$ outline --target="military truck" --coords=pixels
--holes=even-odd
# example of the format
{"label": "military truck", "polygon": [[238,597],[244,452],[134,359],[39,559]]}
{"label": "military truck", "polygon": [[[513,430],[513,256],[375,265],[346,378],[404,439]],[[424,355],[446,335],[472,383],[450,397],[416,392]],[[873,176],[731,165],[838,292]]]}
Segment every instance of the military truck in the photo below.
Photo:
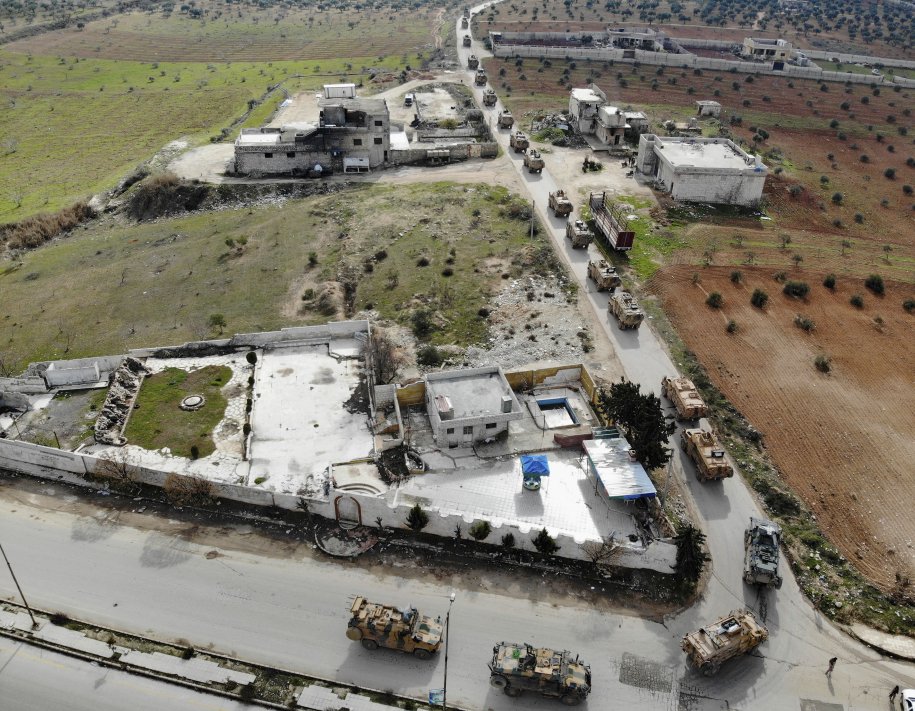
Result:
{"label": "military truck", "polygon": [[573,209],[572,203],[565,194],[564,190],[561,189],[549,194],[549,207],[554,211],[554,215],[558,217],[562,217],[570,215]]}
{"label": "military truck", "polygon": [[529,173],[541,173],[545,164],[538,150],[531,147],[524,155],[523,162]]}
{"label": "military truck", "polygon": [[369,602],[363,597],[359,596],[352,602],[346,636],[353,641],[360,641],[364,649],[373,650],[382,647],[393,649],[412,654],[419,659],[428,659],[441,648],[443,627],[440,620],[420,615],[414,606],[401,610],[392,606]]}
{"label": "military truck", "polygon": [[644,318],[644,313],[633,295],[626,291],[612,293],[608,302],[608,310],[617,320],[619,327],[624,330],[633,329],[638,329]]}
{"label": "military truck", "polygon": [[512,643],[503,641],[493,647],[493,655],[489,667],[491,672],[490,685],[495,688],[501,688],[505,694],[511,697],[517,697],[527,690],[535,691],[544,696],[557,698],[568,706],[579,705],[591,692],[591,676],[590,667],[580,661],[577,655],[573,658],[570,652],[534,647],[527,643]]}
{"label": "military truck", "polygon": [[523,153],[529,146],[529,141],[526,135],[520,131],[515,131],[510,137],[510,145],[516,153]]}
{"label": "military truck", "polygon": [[479,86],[485,86],[487,82],[487,76],[482,69],[478,69],[475,75],[475,84]]}
{"label": "military truck", "polygon": [[510,110],[506,109],[500,112],[498,120],[498,124],[499,128],[512,129],[514,122],[514,118]]}
{"label": "military truck", "polygon": [[479,65],[479,59],[473,54],[469,55],[467,62],[468,69],[473,70],[478,69]]}
{"label": "military truck", "polygon": [[497,96],[493,89],[488,88],[484,91],[483,98],[483,102],[484,106],[490,107],[494,106],[497,102]]}
{"label": "military truck", "polygon": [[595,193],[591,192],[589,198],[589,205],[593,221],[598,232],[605,237],[609,246],[615,250],[624,251],[632,248],[635,234],[633,230],[628,229],[628,219],[626,213],[632,210],[631,206],[615,203],[610,193],[606,192]]}
{"label": "military truck", "polygon": [[782,579],[778,572],[781,529],[776,523],[761,519],[751,517],[749,526],[745,531],[745,556],[743,580],[749,585],[759,584],[776,588],[781,588]]}
{"label": "military truck", "polygon": [[725,452],[723,448],[712,431],[696,428],[683,429],[681,434],[684,450],[696,465],[696,474],[699,481],[716,480],[733,476],[733,469],[726,459]]}
{"label": "military truck", "polygon": [[734,611],[707,626],[685,635],[680,646],[687,654],[689,659],[703,675],[710,676],[717,673],[722,663],[732,658],[751,651],[768,638],[768,632],[765,626],[758,622],[752,612],[744,609]]}
{"label": "military truck", "polygon": [[595,283],[598,291],[610,290],[612,292],[622,283],[620,278],[614,267],[602,259],[589,261],[588,270],[588,275]]}
{"label": "military truck", "polygon": [[572,248],[587,248],[593,239],[593,236],[583,220],[568,220],[566,230],[566,237],[571,240]]}
{"label": "military truck", "polygon": [[470,35],[468,34],[469,35],[464,35],[463,38],[462,43],[464,47],[470,47],[472,43],[472,39]]}
{"label": "military truck", "polygon": [[677,418],[681,420],[695,420],[708,416],[708,408],[699,394],[693,382],[685,377],[672,378],[663,376],[661,386],[662,393],[674,404],[677,414]]}

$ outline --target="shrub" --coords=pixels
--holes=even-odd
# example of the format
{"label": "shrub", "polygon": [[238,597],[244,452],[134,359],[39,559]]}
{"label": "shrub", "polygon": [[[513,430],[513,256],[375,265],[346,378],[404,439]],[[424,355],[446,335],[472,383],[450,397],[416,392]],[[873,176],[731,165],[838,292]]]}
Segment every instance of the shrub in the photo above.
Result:
{"label": "shrub", "polygon": [[532,539],[532,543],[537,551],[545,555],[550,555],[556,553],[560,548],[553,537],[548,532],[546,528],[542,528],[540,532]]}
{"label": "shrub", "polygon": [[863,224],[864,220],[864,215],[861,213],[855,213],[854,218],[855,223],[858,224]]}
{"label": "shrub", "polygon": [[709,294],[706,300],[706,304],[712,308],[720,308],[723,303],[723,299],[722,295],[718,292],[713,292]]}
{"label": "shrub", "polygon": [[822,355],[817,355],[814,361],[814,364],[817,370],[823,373],[829,373],[831,370],[831,363],[830,359],[826,356]]}
{"label": "shrub", "polygon": [[731,334],[736,333],[738,329],[737,323],[733,320],[729,320],[726,327],[726,331]]}
{"label": "shrub", "polygon": [[735,284],[740,284],[742,280],[742,271],[736,270],[731,272],[730,277],[731,282]]}
{"label": "shrub", "polygon": [[488,537],[492,530],[491,526],[488,521],[476,521],[469,529],[469,534],[474,540],[481,541]]}
{"label": "shrub", "polygon": [[424,256],[419,258],[415,264],[419,267],[425,267],[429,266],[430,262],[428,258]]}
{"label": "shrub", "polygon": [[816,326],[814,321],[808,317],[800,315],[796,315],[794,320],[794,324],[806,332],[809,333],[815,330]]}
{"label": "shrub", "polygon": [[866,154],[862,154],[859,158],[860,162],[865,163],[869,163],[870,159],[868,155]]}
{"label": "shrub", "polygon": [[912,313],[915,309],[915,299],[909,298],[904,301],[902,305],[905,311]]}
{"label": "shrub", "polygon": [[885,290],[883,279],[880,275],[872,274],[865,279],[865,286],[876,295],[883,295]]}
{"label": "shrub", "polygon": [[515,538],[512,533],[508,533],[502,536],[501,543],[502,547],[509,550],[515,547]]}
{"label": "shrub", "polygon": [[449,267],[445,267],[442,271],[441,273],[443,277],[448,277],[453,276],[454,272],[453,268]]}
{"label": "shrub", "polygon": [[806,282],[794,281],[788,281],[783,288],[783,293],[789,297],[801,299],[805,298],[809,292],[809,286]]}
{"label": "shrub", "polygon": [[435,329],[435,325],[433,321],[431,312],[426,309],[421,309],[414,312],[410,318],[413,332],[416,337],[422,339],[428,336]]}
{"label": "shrub", "polygon": [[40,214],[17,223],[0,225],[0,246],[5,242],[13,249],[22,249],[35,248],[61,234],[94,217],[95,213],[86,202],[80,202],[52,214]]}
{"label": "shrub", "polygon": [[417,352],[417,364],[426,367],[439,367],[444,361],[444,356],[434,345],[428,344],[420,348]]}
{"label": "shrub", "polygon": [[318,263],[318,256],[316,252],[310,251],[307,258],[309,267],[315,267]]}
{"label": "shrub", "polygon": [[832,202],[836,205],[840,205],[843,201],[843,194],[840,192],[835,192],[832,196]]}
{"label": "shrub", "polygon": [[906,184],[902,186],[902,189],[905,195],[910,196],[913,194],[913,188],[910,184]]}
{"label": "shrub", "polygon": [[887,168],[884,172],[884,177],[891,180],[895,179],[896,172],[895,168]]}
{"label": "shrub", "polygon": [[416,503],[410,510],[406,519],[406,525],[415,532],[419,532],[428,525],[429,521],[428,515],[422,508],[419,503]]}
{"label": "shrub", "polygon": [[823,286],[830,290],[834,290],[836,285],[836,276],[833,274],[828,274],[824,279]]}
{"label": "shrub", "polygon": [[773,275],[773,279],[779,283],[784,283],[787,278],[786,272],[778,272]]}
{"label": "shrub", "polygon": [[855,294],[850,297],[850,304],[855,307],[860,309],[864,307],[864,302],[863,297],[859,294]]}
{"label": "shrub", "polygon": [[246,355],[246,362],[252,365],[256,364],[257,360],[257,355],[255,351],[249,351]]}
{"label": "shrub", "polygon": [[760,289],[755,289],[751,297],[751,304],[756,307],[761,309],[765,307],[769,299],[768,294],[764,291]]}

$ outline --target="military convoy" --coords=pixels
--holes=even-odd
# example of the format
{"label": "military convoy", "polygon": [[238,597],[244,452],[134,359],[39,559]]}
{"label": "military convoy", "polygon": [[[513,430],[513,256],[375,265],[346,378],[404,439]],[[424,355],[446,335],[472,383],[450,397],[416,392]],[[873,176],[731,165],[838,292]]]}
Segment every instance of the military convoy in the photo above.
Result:
{"label": "military convoy", "polygon": [[541,156],[540,152],[533,148],[529,148],[524,155],[523,162],[529,173],[541,173],[545,165],[543,158]]}
{"label": "military convoy", "polygon": [[680,646],[687,654],[689,659],[702,674],[709,677],[717,672],[723,662],[751,651],[768,638],[768,629],[758,621],[750,610],[737,610],[700,629],[685,635]]}
{"label": "military convoy", "polygon": [[468,69],[475,70],[479,68],[479,59],[474,54],[470,54],[467,61]]}
{"label": "military convoy", "polygon": [[489,107],[495,106],[497,102],[497,96],[493,89],[487,88],[483,94],[483,105]]}
{"label": "military convoy", "polygon": [[630,293],[626,291],[612,293],[608,302],[608,310],[617,320],[619,327],[624,330],[633,329],[638,329],[644,319],[644,313],[634,296]]}
{"label": "military convoy", "polygon": [[734,472],[732,467],[728,462],[723,448],[712,431],[696,428],[683,429],[681,434],[684,450],[696,465],[696,474],[699,481],[718,480],[733,476]]}
{"label": "military convoy", "polygon": [[494,646],[492,659],[489,665],[491,687],[502,689],[505,694],[511,697],[518,697],[525,691],[535,691],[544,696],[557,698],[568,706],[579,705],[591,692],[591,668],[567,651],[560,651],[544,648],[535,648],[529,644],[502,642]]}
{"label": "military convoy", "polygon": [[359,596],[353,601],[350,611],[351,615],[345,636],[354,641],[360,641],[364,649],[373,650],[383,647],[409,653],[420,659],[429,659],[442,645],[443,628],[440,620],[420,615],[413,606],[403,610],[390,606],[369,602],[363,597]]}
{"label": "military convoy", "polygon": [[777,588],[781,588],[782,578],[778,573],[779,559],[779,548],[781,529],[776,523],[751,517],[749,526],[745,531],[744,541],[745,547],[745,554],[743,580],[749,585],[762,585]]}
{"label": "military convoy", "polygon": [[576,220],[568,220],[566,228],[566,236],[571,242],[573,248],[587,248],[593,240],[593,236],[586,224],[583,220],[578,219]]}
{"label": "military convoy", "polygon": [[661,391],[674,405],[677,415],[677,419],[684,420],[696,420],[708,416],[708,408],[702,399],[692,381],[684,377],[671,378],[664,375],[661,384]]}
{"label": "military convoy", "polygon": [[554,211],[554,215],[558,217],[565,217],[572,213],[573,207],[572,203],[566,195],[564,190],[560,189],[555,192],[549,193],[549,207]]}
{"label": "military convoy", "polygon": [[529,146],[529,141],[526,135],[520,131],[516,131],[510,136],[510,140],[509,142],[515,153],[523,153]]}
{"label": "military convoy", "polygon": [[472,43],[471,35],[467,34],[469,35],[464,35],[462,42],[463,46],[466,47],[470,47]]}
{"label": "military convoy", "polygon": [[615,268],[602,259],[589,261],[588,270],[588,275],[596,284],[597,291],[603,291],[608,290],[612,292],[622,284],[621,280]]}
{"label": "military convoy", "polygon": [[482,69],[477,69],[475,76],[475,84],[479,86],[485,86],[487,82],[487,76]]}
{"label": "military convoy", "polygon": [[498,124],[499,128],[511,129],[514,124],[514,118],[510,110],[506,109],[501,111],[498,118]]}

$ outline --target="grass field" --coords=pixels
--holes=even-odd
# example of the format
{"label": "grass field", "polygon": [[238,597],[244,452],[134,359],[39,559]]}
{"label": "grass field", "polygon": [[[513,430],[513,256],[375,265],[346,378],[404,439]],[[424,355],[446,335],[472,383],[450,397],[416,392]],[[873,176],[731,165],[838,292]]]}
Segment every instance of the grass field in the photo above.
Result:
{"label": "grass field", "polygon": [[[382,316],[410,325],[410,310],[426,310],[430,321],[429,340],[436,343],[475,343],[487,334],[487,323],[477,312],[486,305],[489,290],[502,284],[502,273],[518,276],[524,271],[551,268],[551,253],[540,239],[528,240],[529,222],[511,217],[519,203],[502,188],[435,183],[421,186],[356,188],[332,195],[249,208],[217,211],[137,225],[124,225],[119,218],[106,217],[75,231],[70,237],[22,255],[20,262],[0,261],[0,292],[17,296],[4,301],[5,312],[0,319],[0,338],[5,368],[17,372],[32,360],[124,352],[125,348],[177,343],[218,334],[209,324],[211,314],[224,314],[227,333],[265,330],[303,323],[321,323],[343,313],[338,300],[329,315],[316,310],[317,300],[302,300],[307,289],[351,288],[353,309],[373,308]],[[309,253],[315,252],[316,265],[309,266]],[[429,266],[416,266],[423,257]]]}

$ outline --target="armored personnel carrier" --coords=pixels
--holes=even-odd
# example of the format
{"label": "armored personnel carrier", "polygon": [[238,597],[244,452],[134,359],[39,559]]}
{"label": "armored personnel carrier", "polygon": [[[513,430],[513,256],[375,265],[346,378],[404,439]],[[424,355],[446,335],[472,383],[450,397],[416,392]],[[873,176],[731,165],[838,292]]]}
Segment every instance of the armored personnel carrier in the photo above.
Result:
{"label": "armored personnel carrier", "polygon": [[624,330],[633,329],[638,329],[644,318],[644,313],[633,295],[626,291],[612,293],[608,302],[608,311],[617,319],[619,327]]}
{"label": "armored personnel carrier", "polygon": [[708,416],[708,408],[702,399],[692,381],[684,377],[672,378],[663,376],[661,386],[662,393],[674,404],[677,414],[677,418],[683,420],[694,420]]}
{"label": "armored personnel carrier", "polygon": [[548,199],[549,207],[554,211],[554,215],[558,217],[568,216],[572,213],[573,207],[572,203],[567,196],[564,190],[560,189],[555,192],[549,193]]}
{"label": "armored personnel carrier", "polygon": [[526,135],[520,131],[515,131],[510,137],[510,145],[516,153],[523,153],[529,146],[529,141]]}
{"label": "armored personnel carrier", "polygon": [[573,248],[587,248],[594,238],[586,223],[582,220],[568,220],[566,230],[566,236],[571,242]]}
{"label": "armored personnel carrier", "polygon": [[475,76],[475,84],[479,86],[485,86],[487,82],[487,76],[482,69],[477,69]]}
{"label": "armored personnel carrier", "polygon": [[502,642],[493,647],[493,655],[489,667],[491,672],[490,685],[502,689],[509,697],[519,697],[525,690],[535,691],[544,696],[557,698],[565,704],[571,706],[580,704],[591,691],[591,676],[590,667],[580,661],[577,655],[573,658],[570,652],[534,647],[526,643]]}
{"label": "armored personnel carrier", "polygon": [[478,69],[479,65],[479,59],[474,54],[470,54],[467,61],[468,65],[468,69],[473,70]]}
{"label": "armored personnel carrier", "polygon": [[483,105],[489,107],[495,106],[497,102],[497,96],[493,89],[489,88],[484,91],[483,98]]}
{"label": "armored personnel carrier", "polygon": [[743,580],[750,585],[759,584],[776,588],[781,588],[782,580],[778,573],[779,557],[779,548],[781,529],[776,523],[761,519],[751,517],[749,526],[745,531],[745,556]]}
{"label": "armored personnel carrier", "polygon": [[500,112],[498,120],[498,124],[499,128],[511,129],[514,124],[514,118],[510,110],[506,109]]}
{"label": "armored personnel carrier", "polygon": [[416,608],[410,607],[403,610],[391,606],[368,602],[364,597],[357,596],[352,604],[346,635],[352,641],[360,641],[364,649],[373,650],[382,647],[393,649],[412,654],[420,659],[428,659],[441,648],[443,627],[440,620],[420,615]]}
{"label": "armored personnel carrier", "polygon": [[687,654],[689,659],[703,675],[710,676],[716,673],[725,661],[753,650],[768,638],[768,632],[765,626],[758,622],[750,610],[737,610],[700,629],[685,635],[680,646]]}
{"label": "armored personnel carrier", "polygon": [[467,34],[469,35],[464,35],[463,38],[462,43],[464,47],[470,47],[472,43],[471,35]]}
{"label": "armored personnel carrier", "polygon": [[531,148],[524,155],[523,163],[530,173],[541,173],[545,164],[540,152],[535,149]]}
{"label": "armored personnel carrier", "polygon": [[684,450],[696,465],[697,477],[700,481],[717,480],[733,476],[733,468],[728,462],[725,451],[713,432],[699,428],[683,429],[681,434]]}
{"label": "armored personnel carrier", "polygon": [[595,283],[598,291],[613,290],[622,284],[620,277],[613,266],[609,264],[603,259],[589,261],[588,270],[588,275]]}

